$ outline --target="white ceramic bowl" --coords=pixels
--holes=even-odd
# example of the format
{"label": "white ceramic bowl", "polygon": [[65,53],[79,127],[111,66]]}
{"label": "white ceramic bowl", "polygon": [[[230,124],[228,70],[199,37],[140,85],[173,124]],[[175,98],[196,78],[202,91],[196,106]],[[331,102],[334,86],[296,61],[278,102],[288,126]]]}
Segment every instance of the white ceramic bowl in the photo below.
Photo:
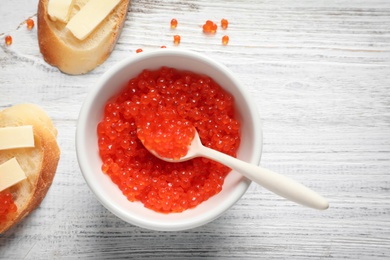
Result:
{"label": "white ceramic bowl", "polygon": [[174,231],[190,229],[203,225],[217,218],[237,202],[246,191],[251,182],[235,171],[230,172],[226,178],[221,192],[194,208],[183,212],[166,214],[158,213],[146,208],[139,202],[129,202],[119,189],[101,169],[102,163],[98,153],[97,125],[103,116],[103,109],[109,98],[117,95],[131,78],[137,75],[144,69],[157,69],[163,66],[173,67],[182,70],[188,70],[210,76],[226,90],[234,96],[237,113],[237,117],[241,123],[241,143],[237,155],[239,159],[255,164],[259,163],[262,150],[262,139],[260,119],[257,110],[246,89],[226,67],[207,57],[191,51],[163,49],[156,51],[140,53],[120,62],[105,73],[91,89],[86,98],[80,112],[76,132],[76,148],[79,165],[86,182],[99,201],[115,215],[127,222],[147,229],[165,231]]}

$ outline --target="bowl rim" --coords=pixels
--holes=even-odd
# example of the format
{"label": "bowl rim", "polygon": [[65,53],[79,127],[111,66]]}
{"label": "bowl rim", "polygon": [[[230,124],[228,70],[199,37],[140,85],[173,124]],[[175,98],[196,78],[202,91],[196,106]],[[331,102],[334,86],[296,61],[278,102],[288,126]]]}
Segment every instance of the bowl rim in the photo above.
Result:
{"label": "bowl rim", "polygon": [[[201,217],[195,218],[185,222],[178,222],[173,224],[157,221],[149,221],[145,219],[134,218],[118,206],[113,204],[110,200],[101,194],[94,183],[95,181],[92,176],[90,168],[87,163],[88,160],[86,156],[87,151],[85,146],[84,139],[88,116],[94,101],[103,87],[107,84],[113,76],[128,66],[150,58],[165,56],[183,56],[209,64],[225,74],[234,84],[243,96],[250,111],[253,125],[253,129],[258,131],[254,136],[255,140],[253,140],[254,146],[259,148],[254,150],[252,156],[252,163],[259,164],[261,159],[263,142],[262,127],[258,110],[249,93],[243,86],[232,72],[224,65],[198,52],[188,50],[166,49],[152,51],[139,53],[139,54],[125,58],[117,63],[105,72],[97,81],[95,86],[90,89],[81,107],[76,127],[76,136],[75,140],[77,159],[83,177],[88,186],[100,203],[116,216],[127,222],[140,227],[160,231],[175,231],[191,229],[208,223],[216,219],[232,206],[245,194],[251,183],[249,179],[242,177],[240,189],[233,195],[235,199],[223,203],[219,206],[217,211],[209,212]],[[169,213],[172,214],[182,214],[180,213]]]}

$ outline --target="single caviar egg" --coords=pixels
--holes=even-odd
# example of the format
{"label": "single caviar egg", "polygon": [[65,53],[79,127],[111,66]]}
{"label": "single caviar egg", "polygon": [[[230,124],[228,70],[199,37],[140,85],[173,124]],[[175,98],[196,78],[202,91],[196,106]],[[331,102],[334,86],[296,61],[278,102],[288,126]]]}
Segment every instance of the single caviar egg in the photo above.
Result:
{"label": "single caviar egg", "polygon": [[103,116],[97,127],[99,154],[102,160],[101,169],[121,191],[130,202],[139,201],[147,208],[162,213],[181,212],[194,207],[207,200],[221,191],[226,176],[230,172],[230,168],[216,162],[202,158],[198,158],[178,163],[171,163],[160,160],[149,152],[146,147],[160,150],[167,157],[180,157],[185,153],[189,142],[193,139],[195,127],[202,142],[206,146],[235,157],[240,143],[240,123],[235,118],[234,97],[228,93],[210,77],[187,71],[182,71],[168,67],[162,67],[156,70],[144,70],[138,75],[130,79],[122,91],[105,105]]}
{"label": "single caviar egg", "polygon": [[144,49],[140,48],[136,50],[136,54],[137,53],[143,52],[143,50]]}
{"label": "single caviar egg", "polygon": [[7,46],[11,45],[12,43],[12,36],[8,35],[5,37],[5,42]]}
{"label": "single caviar egg", "polygon": [[223,45],[227,45],[229,41],[229,36],[225,35],[222,37],[222,43]]}
{"label": "single caviar egg", "polygon": [[29,31],[30,30],[34,27],[34,20],[33,20],[30,18],[26,20],[26,24]]}
{"label": "single caviar egg", "polygon": [[217,30],[217,26],[213,21],[209,20],[207,20],[203,26],[202,25],[203,31],[204,33],[209,34],[215,34]]}
{"label": "single caviar egg", "polygon": [[177,19],[173,18],[170,23],[172,29],[175,29],[177,27],[178,23]]}
{"label": "single caviar egg", "polygon": [[228,25],[228,20],[224,18],[221,20],[221,28],[223,29],[227,29]]}
{"label": "single caviar egg", "polygon": [[167,46],[163,45],[159,48],[167,48],[165,47]]}
{"label": "single caviar egg", "polygon": [[179,45],[179,44],[181,40],[181,36],[179,35],[174,35],[173,39],[174,37],[174,43],[175,45]]}

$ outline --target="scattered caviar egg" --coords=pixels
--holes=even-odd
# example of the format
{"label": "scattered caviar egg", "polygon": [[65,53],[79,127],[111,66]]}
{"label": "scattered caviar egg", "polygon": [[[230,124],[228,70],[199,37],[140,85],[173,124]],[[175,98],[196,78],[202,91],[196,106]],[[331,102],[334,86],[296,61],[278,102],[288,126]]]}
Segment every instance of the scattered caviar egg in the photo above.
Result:
{"label": "scattered caviar egg", "polygon": [[144,49],[140,48],[136,50],[136,54],[137,53],[143,52],[143,50]]}
{"label": "scattered caviar egg", "polygon": [[162,45],[161,48],[166,48],[166,46],[164,45]]}
{"label": "scattered caviar egg", "polygon": [[26,20],[26,22],[28,30],[31,30],[34,26],[34,20],[33,20],[30,18]]}
{"label": "scattered caviar egg", "polygon": [[5,37],[5,42],[7,46],[8,44],[8,46],[12,44],[12,36],[8,35]]}
{"label": "scattered caviar egg", "polygon": [[211,20],[207,20],[203,26],[202,25],[203,31],[204,33],[211,34],[215,34],[217,30],[217,24],[216,24],[212,21]]}
{"label": "scattered caviar egg", "polygon": [[221,20],[221,28],[223,29],[227,29],[228,25],[228,20],[224,18]]}
{"label": "scattered caviar egg", "polygon": [[172,29],[175,29],[177,27],[178,23],[177,19],[173,18],[170,23]]}
{"label": "scattered caviar egg", "polygon": [[194,207],[207,200],[221,191],[225,178],[231,170],[227,167],[214,161],[198,158],[178,163],[171,163],[160,160],[149,152],[145,147],[150,145],[155,149],[159,149],[173,157],[179,156],[187,151],[176,151],[186,147],[194,134],[193,129],[196,129],[202,142],[206,146],[235,157],[240,143],[240,123],[235,117],[234,99],[232,95],[223,90],[221,86],[208,76],[169,67],[162,67],[155,70],[144,70],[138,75],[128,80],[127,85],[115,96],[107,102],[104,108],[103,116],[97,127],[99,154],[102,160],[101,169],[121,191],[128,201],[139,201],[147,208],[162,213],[181,212]]}
{"label": "scattered caviar egg", "polygon": [[6,191],[2,191],[1,193],[0,191],[0,223],[4,222],[5,220],[6,222],[10,215],[10,214],[14,213],[17,211],[17,207],[16,204],[15,204],[11,193]]}
{"label": "scattered caviar egg", "polygon": [[174,44],[177,45],[180,43],[181,39],[180,35],[174,35]]}
{"label": "scattered caviar egg", "polygon": [[222,37],[222,43],[223,45],[227,45],[229,41],[229,36],[225,35]]}

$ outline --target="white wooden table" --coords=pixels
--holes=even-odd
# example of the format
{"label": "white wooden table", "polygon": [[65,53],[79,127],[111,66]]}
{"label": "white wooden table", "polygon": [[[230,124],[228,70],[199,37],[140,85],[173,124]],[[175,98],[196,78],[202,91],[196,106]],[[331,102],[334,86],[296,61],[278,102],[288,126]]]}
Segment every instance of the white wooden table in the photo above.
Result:
{"label": "white wooden table", "polygon": [[[134,0],[129,9],[124,29],[115,50],[105,63],[87,75],[71,76],[63,74],[43,61],[37,43],[37,27],[28,32],[24,21],[31,16],[36,22],[37,0],[0,0],[0,109],[17,103],[28,102],[39,104],[51,115],[59,131],[58,140],[62,151],[60,163],[53,185],[40,207],[15,228],[0,236],[0,259],[58,259],[67,258],[118,259],[122,258],[147,259],[215,258],[224,259],[389,259],[390,253],[390,0],[293,1],[289,0],[167,1]],[[125,223],[106,210],[95,198],[85,183],[78,166],[75,151],[75,129],[79,110],[84,99],[99,77],[112,65],[127,56],[137,55],[134,50],[141,48],[146,52],[161,47],[188,49],[206,54],[229,67],[242,81],[255,100],[263,123],[264,144],[261,164],[291,177],[314,189],[329,199],[331,207],[326,211],[316,211],[293,204],[253,184],[240,201],[220,218],[202,227],[182,232],[154,232]],[[226,31],[219,30],[215,36],[204,36],[200,26],[208,19],[218,22],[225,17],[231,23]],[[181,34],[182,42],[177,48],[173,44],[173,34]],[[172,18],[178,18],[179,24],[176,30],[171,30],[169,23]],[[231,37],[228,46],[222,46],[221,38],[225,33]],[[13,45],[5,46],[4,39],[9,33],[13,38]]]}

